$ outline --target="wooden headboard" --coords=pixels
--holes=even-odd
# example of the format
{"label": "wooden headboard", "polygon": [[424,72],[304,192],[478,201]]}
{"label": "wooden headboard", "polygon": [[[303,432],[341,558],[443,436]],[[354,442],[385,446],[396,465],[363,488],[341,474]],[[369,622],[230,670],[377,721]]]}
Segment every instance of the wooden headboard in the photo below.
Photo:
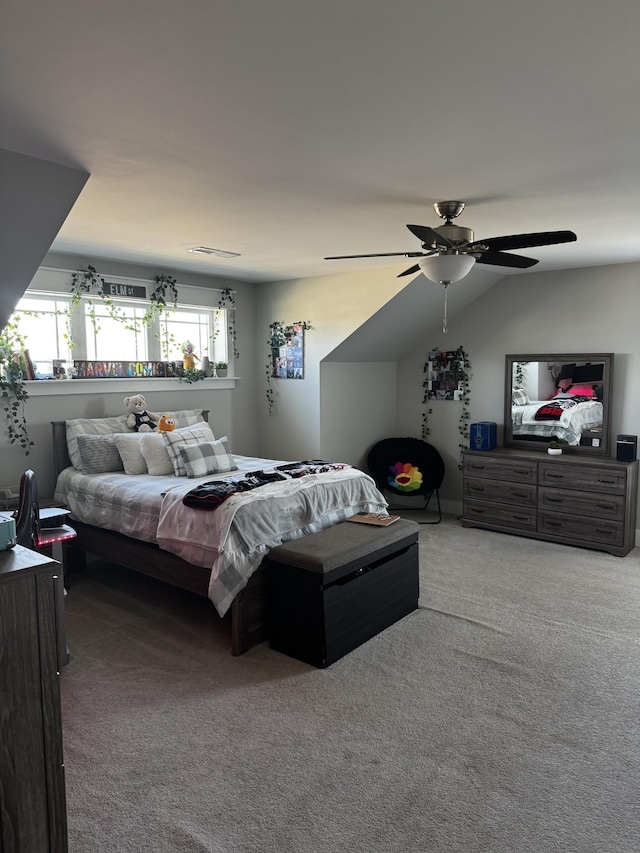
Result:
{"label": "wooden headboard", "polygon": [[[56,479],[63,469],[71,466],[71,462],[68,453],[66,433],[66,421],[51,421],[52,428],[53,446],[54,475]],[[209,419],[209,410],[202,410],[202,416],[207,423]]]}

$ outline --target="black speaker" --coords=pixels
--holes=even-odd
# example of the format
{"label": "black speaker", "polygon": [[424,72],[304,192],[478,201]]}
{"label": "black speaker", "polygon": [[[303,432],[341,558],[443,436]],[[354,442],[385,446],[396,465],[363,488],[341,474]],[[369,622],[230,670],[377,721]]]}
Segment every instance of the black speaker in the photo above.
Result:
{"label": "black speaker", "polygon": [[637,457],[637,436],[633,435],[620,434],[617,436],[616,451],[616,458],[620,461],[634,461]]}

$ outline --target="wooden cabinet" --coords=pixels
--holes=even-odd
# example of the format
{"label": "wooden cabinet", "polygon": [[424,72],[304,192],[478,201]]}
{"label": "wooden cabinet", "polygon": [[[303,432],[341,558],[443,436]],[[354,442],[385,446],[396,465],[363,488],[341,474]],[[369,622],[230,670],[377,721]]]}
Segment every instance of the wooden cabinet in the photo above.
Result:
{"label": "wooden cabinet", "polygon": [[463,526],[473,526],[606,551],[618,556],[624,556],[634,547],[638,482],[638,463],[568,454],[558,457],[532,452],[520,452],[508,449],[496,449],[492,451],[463,451]]}
{"label": "wooden cabinet", "polygon": [[56,624],[56,599],[59,587],[57,572],[61,568],[56,561],[20,546],[0,553],[0,853],[67,853],[66,805],[63,757]]}

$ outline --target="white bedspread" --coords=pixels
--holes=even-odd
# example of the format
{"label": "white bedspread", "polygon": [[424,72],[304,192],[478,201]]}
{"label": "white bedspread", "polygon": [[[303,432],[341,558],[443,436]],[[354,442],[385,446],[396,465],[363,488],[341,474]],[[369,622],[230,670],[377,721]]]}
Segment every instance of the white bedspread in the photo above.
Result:
{"label": "white bedspread", "polygon": [[215,511],[192,509],[181,503],[184,495],[201,483],[259,469],[266,470],[283,462],[252,457],[235,456],[240,471],[196,479],[116,474],[85,475],[72,468],[65,469],[58,478],[54,500],[68,506],[75,519],[145,541],[151,542],[191,563],[212,569],[209,595],[220,615],[224,615],[236,594],[244,587],[268,550],[283,542],[323,529],[361,511],[376,512],[383,510],[388,504],[369,476],[354,467],[273,483],[230,497]]}
{"label": "white bedspread", "polygon": [[535,415],[541,406],[548,405],[551,401],[533,401],[523,406],[512,406],[513,434],[518,435],[532,434],[551,438],[555,436],[566,440],[571,445],[579,445],[583,431],[596,428],[602,426],[603,410],[602,403],[596,400],[591,400],[577,403],[574,407],[563,411],[559,420],[536,420]]}

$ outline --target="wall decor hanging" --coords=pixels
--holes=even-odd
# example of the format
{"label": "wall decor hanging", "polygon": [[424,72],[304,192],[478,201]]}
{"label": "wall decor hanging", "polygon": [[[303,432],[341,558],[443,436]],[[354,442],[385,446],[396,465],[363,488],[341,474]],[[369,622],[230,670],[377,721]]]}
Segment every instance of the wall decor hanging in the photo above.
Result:
{"label": "wall decor hanging", "polygon": [[274,390],[271,383],[271,379],[304,379],[304,332],[312,328],[311,323],[307,321],[298,321],[287,325],[279,320],[269,324],[269,334],[268,343],[269,353],[266,366],[267,387],[266,392],[269,416],[272,414],[274,403]]}
{"label": "wall decor hanging", "polygon": [[446,400],[462,402],[462,407],[458,428],[460,435],[460,461],[462,450],[469,447],[470,396],[471,362],[465,350],[461,346],[453,351],[440,351],[436,349],[429,351],[423,370],[425,377],[423,381],[423,402],[425,409],[423,413],[422,437],[425,441],[430,432],[428,420],[431,413],[430,402],[436,400]]}

